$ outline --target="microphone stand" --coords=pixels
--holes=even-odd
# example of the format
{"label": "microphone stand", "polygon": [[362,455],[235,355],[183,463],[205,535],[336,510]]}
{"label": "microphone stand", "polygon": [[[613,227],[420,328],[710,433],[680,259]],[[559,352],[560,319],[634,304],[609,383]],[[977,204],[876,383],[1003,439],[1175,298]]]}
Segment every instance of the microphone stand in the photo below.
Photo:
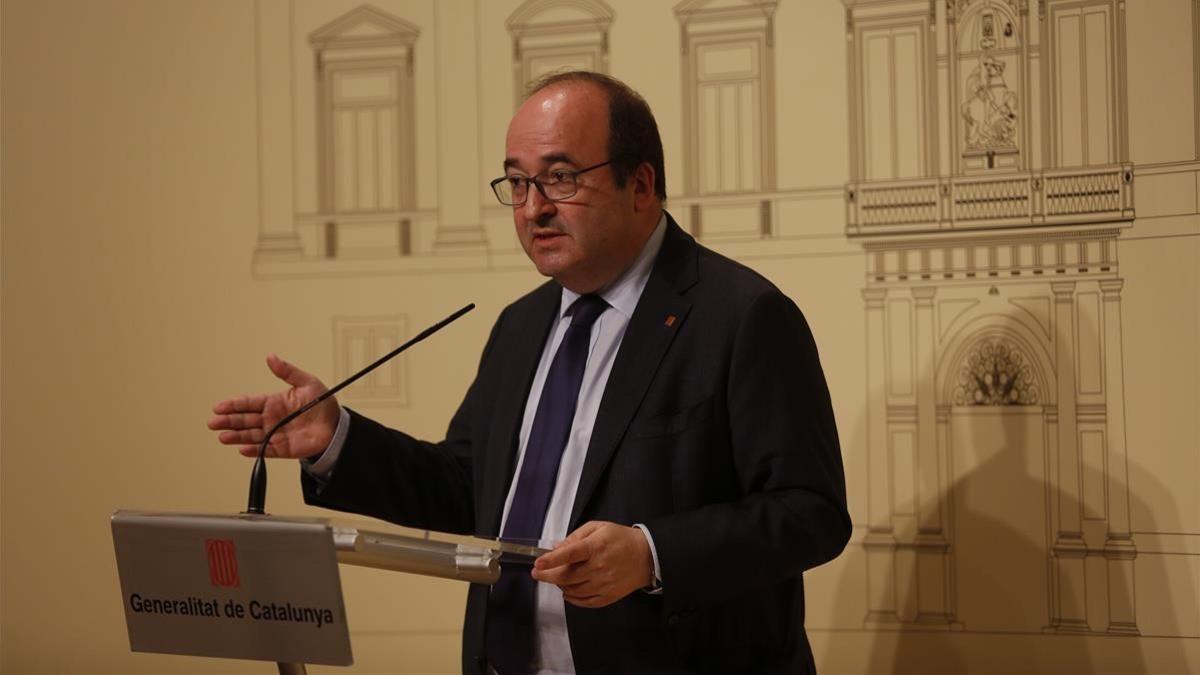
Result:
{"label": "microphone stand", "polygon": [[470,303],[452,314],[426,329],[411,339],[283,418],[268,431],[260,447],[251,475],[246,513],[250,514],[263,515],[267,488],[267,475],[265,459],[265,452],[273,435],[282,427],[351,384],[417,343],[422,341],[475,308],[475,303]]}

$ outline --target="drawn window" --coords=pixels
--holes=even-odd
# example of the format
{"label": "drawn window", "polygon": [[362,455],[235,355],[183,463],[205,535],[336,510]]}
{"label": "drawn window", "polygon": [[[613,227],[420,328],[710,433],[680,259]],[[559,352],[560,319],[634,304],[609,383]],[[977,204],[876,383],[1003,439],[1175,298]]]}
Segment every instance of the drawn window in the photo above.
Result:
{"label": "drawn window", "polygon": [[696,88],[697,140],[700,190],[702,194],[754,191],[761,190],[763,183],[762,159],[761,88],[761,49],[757,39],[696,45]]}
{"label": "drawn window", "polygon": [[401,203],[401,186],[407,168],[401,160],[400,131],[400,91],[404,82],[403,71],[397,64],[385,62],[361,62],[348,67],[339,65],[329,68],[327,75],[330,81],[327,113],[329,121],[329,146],[332,163],[334,211],[339,213],[393,211],[409,206]]}
{"label": "drawn window", "polygon": [[322,212],[341,214],[397,212],[413,208],[415,189],[413,97],[413,44],[419,32],[415,26],[365,5],[337,19],[309,35],[316,57],[320,199]]}
{"label": "drawn window", "polygon": [[922,23],[909,23],[902,25],[886,25],[862,29],[860,37],[860,130],[863,176],[867,180],[891,180],[920,177],[927,174],[926,147],[927,143],[926,96],[926,31]]}
{"label": "drawn window", "polygon": [[506,23],[513,40],[514,93],[517,105],[523,100],[527,85],[541,77],[558,70],[583,70],[608,73],[608,47],[609,31],[614,14],[608,5],[598,0],[529,0],[515,10]]}
{"label": "drawn window", "polygon": [[1052,124],[1054,142],[1052,150],[1058,167],[1073,167],[1111,164],[1117,161],[1116,79],[1114,46],[1116,39],[1112,4],[1106,1],[1097,3],[1075,3],[1051,6],[1049,18]]}
{"label": "drawn window", "polygon": [[685,93],[685,158],[687,193],[702,195],[750,193],[774,189],[774,145],[773,20],[774,4],[749,2],[738,8],[708,6],[705,2],[688,0],[677,5],[675,12],[683,30],[683,89]]}
{"label": "drawn window", "polygon": [[[384,316],[380,317],[334,317],[335,372],[339,380],[348,377],[400,345],[407,338],[407,319],[402,316]],[[373,405],[404,406],[408,404],[406,377],[403,357],[386,363],[345,390],[344,398],[360,405]]]}

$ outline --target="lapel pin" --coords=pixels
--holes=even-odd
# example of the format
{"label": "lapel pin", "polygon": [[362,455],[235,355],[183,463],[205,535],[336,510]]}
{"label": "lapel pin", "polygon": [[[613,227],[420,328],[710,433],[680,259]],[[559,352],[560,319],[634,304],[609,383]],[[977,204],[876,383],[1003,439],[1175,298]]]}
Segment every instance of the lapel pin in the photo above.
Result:
{"label": "lapel pin", "polygon": [[665,320],[665,325],[668,327],[672,327],[676,320],[676,316],[670,313]]}

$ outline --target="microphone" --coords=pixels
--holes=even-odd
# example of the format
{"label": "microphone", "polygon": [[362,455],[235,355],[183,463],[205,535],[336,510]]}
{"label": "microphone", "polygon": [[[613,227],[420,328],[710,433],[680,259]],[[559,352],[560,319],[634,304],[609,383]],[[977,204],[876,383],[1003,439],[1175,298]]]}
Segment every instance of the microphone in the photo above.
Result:
{"label": "microphone", "polygon": [[470,303],[452,314],[426,329],[411,339],[299,408],[283,418],[268,431],[260,447],[251,475],[246,513],[264,515],[267,481],[265,453],[271,438],[278,430],[293,420],[415,344],[422,341],[475,308],[475,303]]}

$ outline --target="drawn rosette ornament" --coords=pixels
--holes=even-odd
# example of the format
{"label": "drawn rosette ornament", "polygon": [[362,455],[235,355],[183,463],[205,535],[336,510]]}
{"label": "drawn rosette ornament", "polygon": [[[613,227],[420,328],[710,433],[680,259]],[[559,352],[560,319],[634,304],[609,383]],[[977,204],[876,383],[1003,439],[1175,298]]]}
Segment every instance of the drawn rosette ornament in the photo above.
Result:
{"label": "drawn rosette ornament", "polygon": [[984,342],[967,357],[966,362],[959,371],[953,397],[954,406],[970,406],[1035,405],[1040,401],[1031,370],[1022,353],[1010,344],[997,340]]}

